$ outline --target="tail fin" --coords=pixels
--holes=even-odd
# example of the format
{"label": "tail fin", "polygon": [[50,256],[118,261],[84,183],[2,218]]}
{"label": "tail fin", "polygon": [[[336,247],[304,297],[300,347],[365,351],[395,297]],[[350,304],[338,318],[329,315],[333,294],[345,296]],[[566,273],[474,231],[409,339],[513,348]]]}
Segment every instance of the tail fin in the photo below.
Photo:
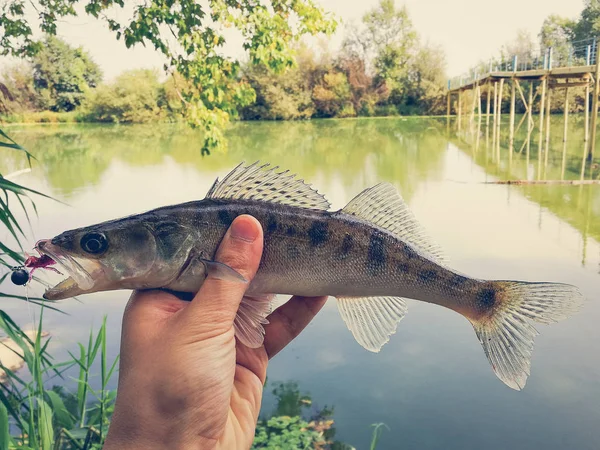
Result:
{"label": "tail fin", "polygon": [[530,321],[546,324],[557,322],[578,311],[583,302],[583,296],[576,287],[564,284],[516,282],[512,281],[495,281],[491,283],[502,299],[494,309],[493,314],[484,319],[472,322],[479,340],[496,375],[508,386],[516,390],[522,390],[530,373],[530,361],[534,338],[538,333]]}

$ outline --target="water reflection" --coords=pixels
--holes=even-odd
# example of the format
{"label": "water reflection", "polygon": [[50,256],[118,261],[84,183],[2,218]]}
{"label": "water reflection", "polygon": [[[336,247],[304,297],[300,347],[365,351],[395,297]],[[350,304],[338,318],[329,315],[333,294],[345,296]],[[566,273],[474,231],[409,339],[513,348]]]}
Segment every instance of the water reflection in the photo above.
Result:
{"label": "water reflection", "polygon": [[[400,132],[397,121],[384,119],[283,123],[236,123],[228,133],[229,147],[227,154],[201,158],[199,151],[200,134],[181,126],[108,126],[86,125],[38,128],[11,129],[13,136],[27,148],[34,150],[54,195],[67,199],[71,198],[84,187],[99,184],[104,173],[117,161],[132,167],[159,166],[169,159],[184,167],[193,167],[201,173],[214,173],[229,169],[242,161],[264,160],[285,168],[291,167],[305,178],[337,179],[349,188],[362,186],[366,183],[382,181],[398,182],[408,199],[419,181],[425,176],[429,178],[440,172],[440,158],[445,148],[445,138],[437,122],[405,121]],[[21,169],[25,162],[17,153],[3,157],[0,166],[4,171]]]}

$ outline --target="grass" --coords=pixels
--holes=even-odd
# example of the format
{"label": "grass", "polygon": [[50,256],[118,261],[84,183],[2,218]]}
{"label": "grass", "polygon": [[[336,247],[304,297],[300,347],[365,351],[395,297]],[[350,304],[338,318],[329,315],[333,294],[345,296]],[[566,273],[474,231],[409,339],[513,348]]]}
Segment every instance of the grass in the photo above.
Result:
{"label": "grass", "polygon": [[11,124],[23,124],[46,123],[74,123],[82,121],[82,116],[76,111],[68,112],[37,111],[38,112],[31,112],[15,113],[4,115],[1,118],[4,123]]}
{"label": "grass", "polygon": [[[79,355],[71,354],[71,359],[65,362],[56,363],[47,350],[50,339],[42,341],[43,309],[35,336],[32,340],[6,313],[0,311],[0,329],[20,347],[27,374],[19,375],[0,363],[0,368],[6,372],[6,381],[0,385],[0,439],[0,450],[11,449],[67,450],[76,449],[84,450],[101,448],[107,432],[114,406],[116,391],[108,389],[108,385],[117,368],[118,357],[108,365],[106,347],[106,319],[96,335],[91,331],[87,345],[79,344]],[[64,373],[71,368],[79,368],[76,379],[77,392],[70,392],[64,388],[65,380]],[[92,367],[97,361],[100,365],[100,389],[94,389],[90,383]]]}

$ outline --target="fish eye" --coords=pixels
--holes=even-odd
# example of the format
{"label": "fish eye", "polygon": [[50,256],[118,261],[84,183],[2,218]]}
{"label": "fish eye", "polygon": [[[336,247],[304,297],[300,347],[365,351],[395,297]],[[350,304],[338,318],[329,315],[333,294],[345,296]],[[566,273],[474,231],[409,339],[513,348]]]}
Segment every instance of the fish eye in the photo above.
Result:
{"label": "fish eye", "polygon": [[81,239],[80,244],[81,248],[86,252],[92,254],[98,254],[102,253],[106,250],[108,246],[108,242],[104,234],[100,233],[93,232],[85,234]]}

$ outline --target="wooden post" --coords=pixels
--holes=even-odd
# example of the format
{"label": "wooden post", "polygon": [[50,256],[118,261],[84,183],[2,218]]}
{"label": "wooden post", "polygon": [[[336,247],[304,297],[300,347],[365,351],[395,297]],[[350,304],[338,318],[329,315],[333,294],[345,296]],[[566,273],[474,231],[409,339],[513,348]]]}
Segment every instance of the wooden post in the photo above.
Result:
{"label": "wooden post", "polygon": [[480,150],[479,149],[481,135],[482,115],[482,110],[481,91],[481,87],[478,83],[476,91],[478,100],[478,121],[476,135],[476,151]]}
{"label": "wooden post", "polygon": [[479,84],[477,87],[478,107],[478,119],[480,123],[482,119],[482,106],[481,91],[481,87]]}
{"label": "wooden post", "polygon": [[532,80],[530,83],[530,88],[528,100],[528,131],[526,152],[526,156],[527,166],[529,165],[531,137],[533,129],[534,124],[532,116],[533,104],[533,91],[534,83]]}
{"label": "wooden post", "polygon": [[586,87],[585,99],[584,130],[584,143],[582,163],[580,177],[581,180],[583,180],[585,176],[586,159],[588,151],[589,143],[589,110],[590,104],[589,100],[590,96],[590,84],[588,79],[588,83]]}
{"label": "wooden post", "polygon": [[462,91],[460,88],[458,91],[458,128],[459,132],[461,130],[462,118]]}
{"label": "wooden post", "polygon": [[586,148],[589,141],[589,110],[590,106],[589,102],[590,96],[590,84],[588,79],[588,83],[586,87],[585,98],[585,102],[584,109],[585,107],[584,116],[584,141]]}
{"label": "wooden post", "polygon": [[502,104],[502,100],[504,83],[504,79],[500,79],[500,83],[498,99],[498,116],[497,129],[498,127],[497,134],[497,160],[499,163],[500,159],[500,134],[501,126]]}
{"label": "wooden post", "polygon": [[563,144],[562,162],[561,171],[561,180],[564,180],[564,177],[566,165],[566,153],[567,147],[568,127],[569,105],[569,90],[568,86],[565,90],[564,115],[564,121]]}
{"label": "wooden post", "polygon": [[551,112],[551,107],[552,89],[548,88],[547,95],[546,119],[546,127],[545,131],[546,135],[545,140],[544,165],[544,174],[547,168],[549,151],[550,137]]}
{"label": "wooden post", "polygon": [[594,89],[592,101],[591,135],[590,149],[588,158],[590,162],[593,161],[595,151],[596,141],[596,133],[598,114],[598,98],[600,94],[600,47],[595,43],[596,50],[595,61],[596,65]]}
{"label": "wooden post", "polygon": [[474,128],[475,111],[476,105],[476,87],[475,88],[471,89],[472,99],[471,105],[470,120],[470,131],[473,132]]}
{"label": "wooden post", "polygon": [[491,97],[491,84],[488,80],[487,99],[486,118],[486,127],[489,128],[490,115]]}
{"label": "wooden post", "polygon": [[493,151],[493,157],[495,154],[496,143],[497,135],[496,137],[497,131],[497,123],[498,101],[498,83],[496,80],[494,83],[494,99],[493,122],[493,131],[492,129],[493,135],[492,143]]}
{"label": "wooden post", "polygon": [[449,91],[447,94],[447,116],[449,117],[451,113],[451,94]]}
{"label": "wooden post", "polygon": [[487,97],[486,118],[486,146],[490,145],[489,144],[489,126],[490,118],[491,96],[491,81],[488,80],[487,85]]}
{"label": "wooden post", "polygon": [[543,139],[544,135],[543,132],[544,124],[545,100],[547,82],[547,78],[545,76],[542,82],[542,92],[540,102],[540,116],[539,131],[538,154],[538,169],[537,178],[540,179],[541,173],[541,163],[543,147]]}
{"label": "wooden post", "polygon": [[514,137],[515,113],[516,89],[515,80],[513,79],[511,83],[511,93],[510,116],[510,123],[509,146],[509,160],[513,161],[512,160],[512,156],[514,144]]}

